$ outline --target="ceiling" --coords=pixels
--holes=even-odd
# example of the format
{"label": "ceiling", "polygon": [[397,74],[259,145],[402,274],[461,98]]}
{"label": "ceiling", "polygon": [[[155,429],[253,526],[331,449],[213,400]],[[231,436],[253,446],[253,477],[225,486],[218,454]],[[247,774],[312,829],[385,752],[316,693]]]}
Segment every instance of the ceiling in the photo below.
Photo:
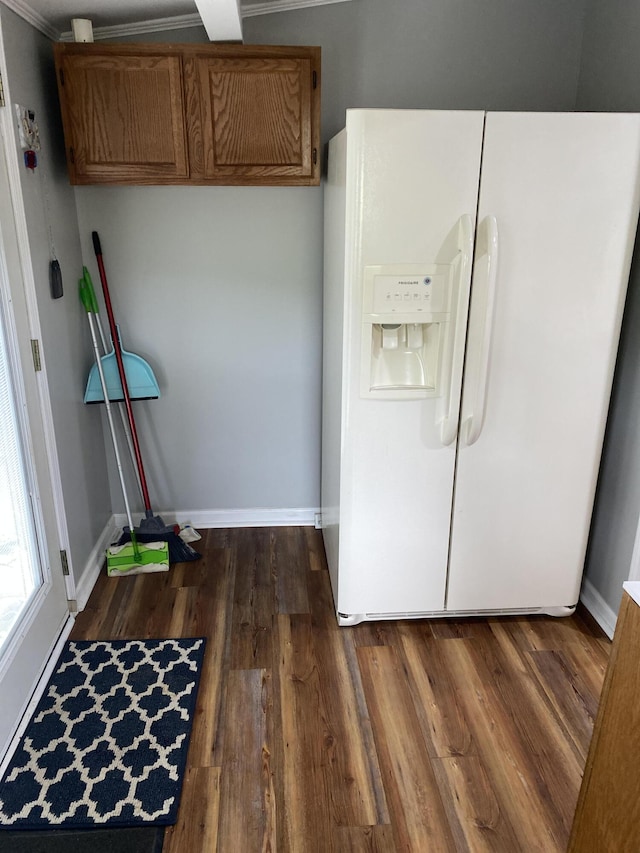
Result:
{"label": "ceiling", "polygon": [[92,20],[94,39],[128,36],[148,32],[204,25],[210,39],[215,41],[242,40],[242,19],[250,16],[338,2],[347,2],[347,0],[0,0],[4,4],[52,39],[71,40],[71,19],[83,18]]}

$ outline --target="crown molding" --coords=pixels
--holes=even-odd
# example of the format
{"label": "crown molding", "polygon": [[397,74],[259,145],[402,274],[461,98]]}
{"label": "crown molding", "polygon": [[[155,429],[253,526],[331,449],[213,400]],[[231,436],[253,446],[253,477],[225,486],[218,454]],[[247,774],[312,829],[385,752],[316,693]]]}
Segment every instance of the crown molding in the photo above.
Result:
{"label": "crown molding", "polygon": [[29,6],[24,0],[2,0],[2,4],[7,7],[46,36],[55,41],[59,39],[60,35],[59,31],[54,27],[43,17]]}
{"label": "crown molding", "polygon": [[[98,27],[93,28],[94,40],[101,40],[171,30],[183,29],[195,27],[203,27],[202,21],[198,13],[188,15],[168,17],[126,24]],[[63,32],[60,36],[60,41],[73,41],[73,36],[71,30]]]}
{"label": "crown molding", "polygon": [[251,3],[241,7],[241,13],[243,18],[267,14],[300,9],[345,2],[350,2],[350,0],[269,0],[265,2]]}
{"label": "crown molding", "polygon": [[[186,15],[161,18],[126,24],[93,28],[94,40],[99,40],[133,36],[148,33],[199,27],[203,27],[202,19],[198,13]],[[332,4],[337,3],[350,2],[350,0],[267,0],[268,1],[249,4],[241,8],[241,14],[243,18]],[[24,0],[0,0],[6,6],[45,35],[55,41],[71,41],[73,37],[71,30],[60,32],[38,13]]]}

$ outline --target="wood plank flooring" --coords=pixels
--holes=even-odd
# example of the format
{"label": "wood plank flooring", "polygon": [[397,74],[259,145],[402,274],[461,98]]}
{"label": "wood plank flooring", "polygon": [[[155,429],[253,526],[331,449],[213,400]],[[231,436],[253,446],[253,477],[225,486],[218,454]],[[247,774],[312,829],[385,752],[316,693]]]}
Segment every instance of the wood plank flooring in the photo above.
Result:
{"label": "wood plank flooring", "polygon": [[547,617],[385,622],[337,627],[320,533],[310,528],[258,528],[204,531],[201,562],[175,565],[168,573],[113,579],[101,576],[84,611],[77,616],[72,639],[207,636],[207,646],[178,821],[166,832],[163,853],[298,853],[498,851],[565,851],[609,653],[609,642],[585,615],[556,620]]}

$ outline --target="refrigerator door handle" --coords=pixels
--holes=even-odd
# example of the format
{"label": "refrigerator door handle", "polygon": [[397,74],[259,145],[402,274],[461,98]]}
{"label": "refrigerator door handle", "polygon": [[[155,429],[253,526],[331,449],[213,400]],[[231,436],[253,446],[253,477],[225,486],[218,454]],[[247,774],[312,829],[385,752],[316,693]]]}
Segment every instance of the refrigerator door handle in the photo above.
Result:
{"label": "refrigerator door handle", "polygon": [[[491,339],[493,326],[499,243],[497,222],[494,216],[485,216],[478,229],[473,275],[473,288],[469,334],[467,380],[475,373],[475,390],[468,417],[463,419],[466,429],[465,443],[470,446],[476,442],[481,432],[484,420]],[[474,319],[482,326],[477,334],[474,329]]]}
{"label": "refrigerator door handle", "polygon": [[454,261],[457,267],[456,272],[457,281],[454,336],[447,368],[444,375],[448,376],[445,393],[445,413],[440,424],[440,438],[443,446],[450,446],[456,438],[460,413],[460,406],[462,387],[462,379],[468,307],[471,280],[473,249],[473,219],[468,213],[459,219],[457,242],[458,251]]}

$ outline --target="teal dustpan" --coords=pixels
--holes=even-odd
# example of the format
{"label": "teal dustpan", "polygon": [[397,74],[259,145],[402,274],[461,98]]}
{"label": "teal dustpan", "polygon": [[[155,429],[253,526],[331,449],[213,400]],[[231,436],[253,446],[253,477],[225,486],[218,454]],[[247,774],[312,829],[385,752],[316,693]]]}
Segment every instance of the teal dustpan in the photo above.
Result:
{"label": "teal dustpan", "polygon": [[[127,352],[121,345],[121,350],[130,398],[139,400],[144,399],[156,399],[160,397],[160,390],[152,368],[143,358],[133,353]],[[124,398],[114,349],[100,357],[106,383],[110,402],[123,402]],[[93,364],[88,377],[84,397],[84,403],[104,403],[104,394],[97,365]],[[99,321],[98,306],[89,272],[84,266],[83,271],[84,285],[93,313],[98,321],[98,325],[104,348],[106,351],[106,341]],[[117,327],[118,338],[121,342],[119,326]]]}
{"label": "teal dustpan", "polygon": [[[129,392],[131,399],[157,399],[160,395],[160,390],[152,369],[148,363],[138,355],[128,352],[122,347],[122,355]],[[109,398],[111,402],[123,401],[124,397],[114,350],[101,357],[102,365],[106,381]],[[85,403],[104,402],[104,396],[97,367],[94,363],[88,376],[84,399]]]}

